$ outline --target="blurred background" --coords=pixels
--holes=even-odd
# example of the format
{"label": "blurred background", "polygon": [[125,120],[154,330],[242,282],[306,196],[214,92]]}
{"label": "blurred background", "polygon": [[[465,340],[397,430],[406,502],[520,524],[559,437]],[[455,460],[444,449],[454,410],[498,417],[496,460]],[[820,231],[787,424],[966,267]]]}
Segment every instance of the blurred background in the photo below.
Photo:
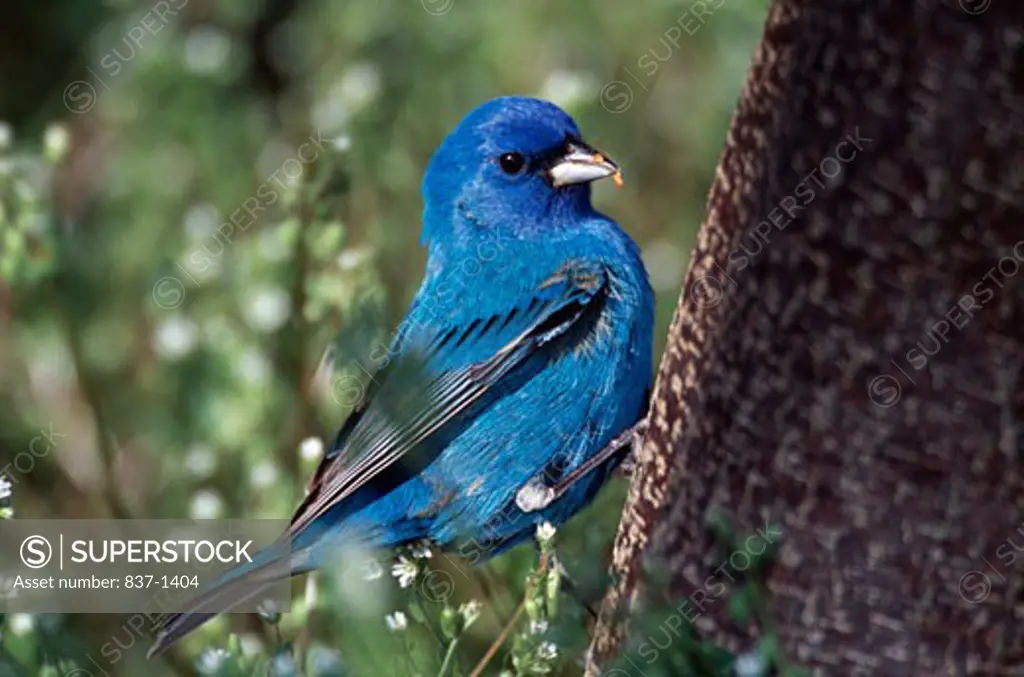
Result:
{"label": "blurred background", "polygon": [[[516,93],[549,98],[574,115],[588,139],[624,167],[625,188],[596,184],[593,200],[638,240],[658,298],[657,349],[660,353],[732,110],[767,9],[767,0],[635,0],[629,3],[475,2],[460,0],[380,0],[369,2],[210,0],[4,2],[0,19],[0,465],[12,487],[4,502],[15,517],[289,517],[323,448],[352,405],[348,384],[365,381],[364,359],[393,329],[420,282],[424,254],[419,245],[420,177],[433,150],[469,109],[494,96]],[[297,581],[295,612],[280,618],[222,617],[158,661],[145,662],[147,641],[119,616],[6,614],[0,626],[0,675],[469,675],[527,595],[538,559],[527,545],[478,568],[439,555],[419,563],[418,577],[452,582],[443,598],[402,587],[387,565],[377,582],[354,585],[322,575],[315,584]],[[520,620],[482,674],[578,674],[590,620],[583,602],[599,600],[626,482],[616,478],[588,511],[558,532],[558,553],[580,588],[541,628]],[[450,658],[452,610],[464,619]]]}

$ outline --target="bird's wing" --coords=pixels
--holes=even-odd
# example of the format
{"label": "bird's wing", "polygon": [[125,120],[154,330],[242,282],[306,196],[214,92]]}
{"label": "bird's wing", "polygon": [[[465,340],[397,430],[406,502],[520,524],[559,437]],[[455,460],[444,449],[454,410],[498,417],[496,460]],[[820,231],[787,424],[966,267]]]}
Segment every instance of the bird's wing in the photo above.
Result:
{"label": "bird's wing", "polygon": [[309,493],[293,517],[289,533],[293,538],[334,506],[371,483],[392,475],[399,465],[428,463],[444,446],[428,444],[438,438],[457,417],[485,400],[485,395],[533,356],[540,356],[548,345],[598,314],[608,291],[607,270],[599,263],[577,261],[567,264],[536,288],[530,298],[503,312],[438,327],[414,348],[408,345],[374,380],[374,387],[341,431],[335,444],[316,472]]}

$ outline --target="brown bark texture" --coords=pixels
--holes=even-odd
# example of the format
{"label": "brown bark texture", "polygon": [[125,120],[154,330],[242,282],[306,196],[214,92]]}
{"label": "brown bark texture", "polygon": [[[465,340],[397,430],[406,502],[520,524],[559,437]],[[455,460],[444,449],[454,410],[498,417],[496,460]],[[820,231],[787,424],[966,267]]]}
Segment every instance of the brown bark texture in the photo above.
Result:
{"label": "brown bark texture", "polygon": [[[723,600],[743,571],[745,556],[723,557],[706,523],[715,510],[747,534],[776,524],[782,534],[764,584],[786,657],[820,675],[1024,675],[1024,370],[1024,4],[1019,0],[774,0],[732,121],[655,387],[650,422],[616,541],[613,565],[615,583],[606,596],[595,632],[591,675],[639,641],[623,642],[651,593],[645,562],[659,561],[669,573],[665,599],[681,602],[700,636],[733,651],[747,651],[766,630],[759,623],[733,621]],[[644,659],[635,654],[616,675],[643,675]]]}

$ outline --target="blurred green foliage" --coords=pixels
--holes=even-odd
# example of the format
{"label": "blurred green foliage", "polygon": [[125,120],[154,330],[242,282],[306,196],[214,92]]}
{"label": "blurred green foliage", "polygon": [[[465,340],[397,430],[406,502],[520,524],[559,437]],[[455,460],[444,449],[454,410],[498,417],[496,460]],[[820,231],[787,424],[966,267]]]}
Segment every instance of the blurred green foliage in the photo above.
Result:
{"label": "blurred green foliage", "polygon": [[[375,2],[184,0],[154,2],[54,0],[44,3],[7,3],[0,13],[0,402],[0,462],[13,482],[16,517],[138,517],[287,516],[300,498],[319,451],[353,403],[348,383],[362,384],[369,351],[390,333],[419,283],[424,254],[419,246],[419,180],[432,150],[468,110],[490,97],[517,92],[552,99],[573,113],[588,139],[624,166],[626,187],[595,186],[595,203],[626,226],[640,244],[658,296],[658,347],[663,343],[730,114],[765,13],[765,0],[640,0],[631,3],[471,2],[464,0],[379,0]],[[315,584],[297,580],[296,612],[270,622],[243,616],[221,617],[164,659],[145,663],[144,640],[125,628],[126,617],[6,616],[1,629],[0,674],[89,675],[292,674],[296,655],[310,674],[399,675],[449,673],[467,675],[525,600],[535,599],[546,578],[534,550],[524,546],[478,569],[439,555],[418,565],[417,580],[443,575],[452,582],[450,596],[426,601],[385,575],[373,594],[353,597],[353,586],[324,575]],[[616,479],[587,513],[559,532],[559,553],[578,589],[549,619],[544,604],[530,604],[484,674],[576,674],[588,641],[586,601],[599,600],[625,485]],[[24,456],[32,439],[48,428],[63,435],[45,454]],[[407,629],[388,631],[385,615],[402,609]],[[479,619],[467,624],[462,615],[471,599],[482,602]],[[100,652],[116,640],[118,660]]]}

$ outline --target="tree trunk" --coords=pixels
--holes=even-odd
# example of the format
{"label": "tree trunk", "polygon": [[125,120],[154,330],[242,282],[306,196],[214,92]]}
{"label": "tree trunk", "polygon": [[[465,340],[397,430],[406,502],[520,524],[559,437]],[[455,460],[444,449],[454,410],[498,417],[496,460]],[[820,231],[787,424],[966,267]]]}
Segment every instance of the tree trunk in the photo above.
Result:
{"label": "tree trunk", "polygon": [[[756,555],[766,538],[778,547],[762,575],[775,632],[789,661],[828,675],[1024,675],[1024,561],[1024,493],[1019,455],[1024,447],[1024,8],[1018,0],[828,0],[775,0],[731,125],[655,389],[651,421],[618,535],[613,566],[617,581],[604,601],[594,640],[592,674],[616,656],[624,674],[642,675],[651,655],[627,614],[637,618],[658,585],[644,585],[648,572],[662,566],[670,583],[663,592],[701,637],[732,651],[747,651],[769,631],[762,622],[737,622],[725,601],[749,572],[750,552],[722,553],[707,521],[713,513],[762,540],[744,541]],[[665,637],[680,636],[679,625],[666,622]]]}

